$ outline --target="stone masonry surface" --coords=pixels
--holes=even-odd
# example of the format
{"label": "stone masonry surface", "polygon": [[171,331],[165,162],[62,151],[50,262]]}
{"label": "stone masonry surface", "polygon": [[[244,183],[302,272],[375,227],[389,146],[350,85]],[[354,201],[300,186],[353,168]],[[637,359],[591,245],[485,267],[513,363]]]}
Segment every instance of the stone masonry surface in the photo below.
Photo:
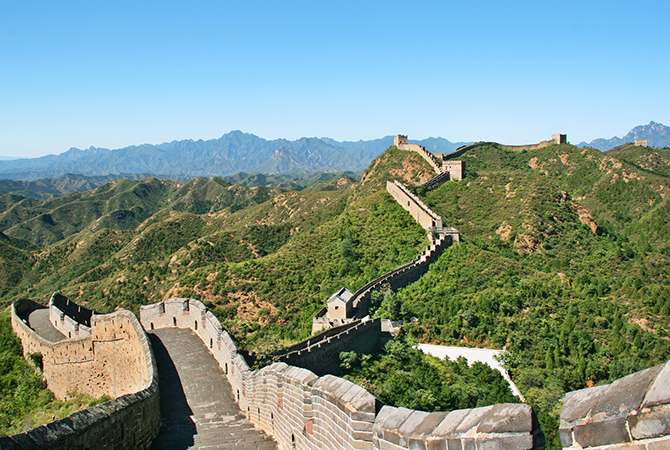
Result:
{"label": "stone masonry surface", "polygon": [[644,450],[670,449],[670,360],[669,362],[638,372],[617,380],[611,384],[571,392],[566,395],[561,413],[559,432],[563,448],[573,449]]}
{"label": "stone masonry surface", "polygon": [[224,449],[235,448],[253,450],[277,449],[276,443],[264,433],[255,429],[252,423],[243,416],[234,400],[232,391],[219,365],[200,338],[191,329],[163,328],[151,332],[150,337],[156,356],[160,380],[162,428],[151,448],[158,450],[213,449]]}
{"label": "stone masonry surface", "polygon": [[227,377],[234,398],[242,412],[253,423],[275,439],[279,449],[445,449],[449,448],[498,449],[538,449],[543,447],[543,438],[531,409],[528,405],[504,404],[484,408],[438,413],[429,413],[382,406],[376,398],[363,388],[343,379],[330,375],[318,376],[308,370],[278,362],[259,370],[251,370],[227,332],[202,303],[196,300],[175,298],[160,303],[140,307],[141,322],[146,329],[159,333],[165,328],[190,328],[217,361],[221,372]]}
{"label": "stone masonry surface", "polygon": [[[92,334],[83,338],[64,339],[56,342],[47,339],[28,326],[28,317],[36,318],[32,312],[47,310],[41,304],[25,299],[19,299],[12,306],[12,327],[22,341],[24,353],[40,352],[43,356],[44,374],[50,388],[56,387],[62,395],[76,389],[83,393],[89,386],[92,392],[104,390],[116,399],[75,413],[65,418],[14,436],[0,438],[0,448],[9,450],[58,449],[66,450],[83,449],[97,450],[116,449],[146,449],[157,434],[160,423],[157,371],[152,349],[145,333],[135,316],[127,311],[120,311],[112,314],[92,317]],[[49,313],[42,313],[39,319],[50,324]],[[120,343],[118,349],[113,348],[116,342]],[[104,365],[115,365],[110,370]],[[118,355],[119,351],[126,354]]]}
{"label": "stone masonry surface", "polygon": [[[75,391],[98,398],[105,394],[113,398],[142,390],[150,380],[150,372],[146,369],[150,358],[143,350],[144,331],[135,327],[136,317],[127,310],[105,315],[92,315],[91,320],[91,331],[82,335],[54,342],[37,333],[27,325],[27,319],[33,311],[44,307],[29,300],[23,299],[13,303],[12,326],[22,342],[24,354],[38,352],[42,354],[43,374],[49,389],[60,399],[66,399],[69,393]],[[58,312],[54,313],[55,306],[51,303],[49,317],[60,316]]]}

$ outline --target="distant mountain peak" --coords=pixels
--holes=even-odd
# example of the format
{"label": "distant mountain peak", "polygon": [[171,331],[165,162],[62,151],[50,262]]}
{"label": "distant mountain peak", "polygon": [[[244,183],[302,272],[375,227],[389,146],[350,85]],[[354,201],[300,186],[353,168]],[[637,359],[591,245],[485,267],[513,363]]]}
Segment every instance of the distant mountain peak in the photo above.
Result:
{"label": "distant mountain peak", "polygon": [[577,146],[582,147],[590,147],[598,149],[602,151],[606,151],[629,142],[633,142],[637,139],[646,139],[650,147],[659,148],[670,147],[670,128],[658,122],[651,121],[646,125],[639,125],[630,130],[623,138],[615,137],[608,139],[602,138],[596,139],[590,142],[582,142]]}

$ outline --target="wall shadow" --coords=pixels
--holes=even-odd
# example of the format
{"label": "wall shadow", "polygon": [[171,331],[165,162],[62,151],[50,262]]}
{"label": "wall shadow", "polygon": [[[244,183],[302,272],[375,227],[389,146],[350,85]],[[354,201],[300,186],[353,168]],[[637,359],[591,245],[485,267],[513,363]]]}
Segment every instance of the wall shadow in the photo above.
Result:
{"label": "wall shadow", "polygon": [[184,450],[194,445],[194,437],[197,433],[196,426],[191,417],[193,413],[187,401],[178,372],[165,346],[157,335],[147,333],[153,348],[158,368],[161,418],[161,427],[158,435],[152,443],[151,450],[158,450],[168,448],[178,450]]}

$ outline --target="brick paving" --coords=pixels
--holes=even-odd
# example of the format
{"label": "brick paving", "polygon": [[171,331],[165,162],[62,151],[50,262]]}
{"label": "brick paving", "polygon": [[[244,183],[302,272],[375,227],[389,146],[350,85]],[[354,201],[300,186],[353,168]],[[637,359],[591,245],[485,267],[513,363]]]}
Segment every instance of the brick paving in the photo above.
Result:
{"label": "brick paving", "polygon": [[234,401],[230,385],[217,362],[200,339],[189,329],[166,328],[151,330],[150,336],[158,366],[161,403],[161,431],[151,447],[156,450],[213,449],[228,449],[232,448],[262,450],[277,449],[276,443],[262,431],[256,430],[251,422],[244,417]]}
{"label": "brick paving", "polygon": [[51,342],[58,342],[67,338],[63,334],[54,327],[49,318],[49,308],[41,308],[33,311],[28,315],[27,324],[31,328],[40,336]]}

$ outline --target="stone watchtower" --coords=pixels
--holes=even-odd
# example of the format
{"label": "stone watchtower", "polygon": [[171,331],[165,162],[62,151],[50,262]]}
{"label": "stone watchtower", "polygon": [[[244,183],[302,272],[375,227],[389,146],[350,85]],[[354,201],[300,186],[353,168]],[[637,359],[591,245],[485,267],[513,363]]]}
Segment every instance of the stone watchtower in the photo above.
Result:
{"label": "stone watchtower", "polygon": [[567,135],[565,134],[552,134],[551,139],[557,144],[566,144],[567,142]]}
{"label": "stone watchtower", "polygon": [[644,147],[648,147],[648,140],[646,139],[635,139],[635,146]]}
{"label": "stone watchtower", "polygon": [[396,135],[394,138],[394,145],[399,148],[403,145],[407,145],[408,141],[408,137],[405,135]]}
{"label": "stone watchtower", "polygon": [[442,164],[442,172],[449,172],[449,179],[459,181],[463,179],[464,166],[464,162],[459,160],[445,160]]}

